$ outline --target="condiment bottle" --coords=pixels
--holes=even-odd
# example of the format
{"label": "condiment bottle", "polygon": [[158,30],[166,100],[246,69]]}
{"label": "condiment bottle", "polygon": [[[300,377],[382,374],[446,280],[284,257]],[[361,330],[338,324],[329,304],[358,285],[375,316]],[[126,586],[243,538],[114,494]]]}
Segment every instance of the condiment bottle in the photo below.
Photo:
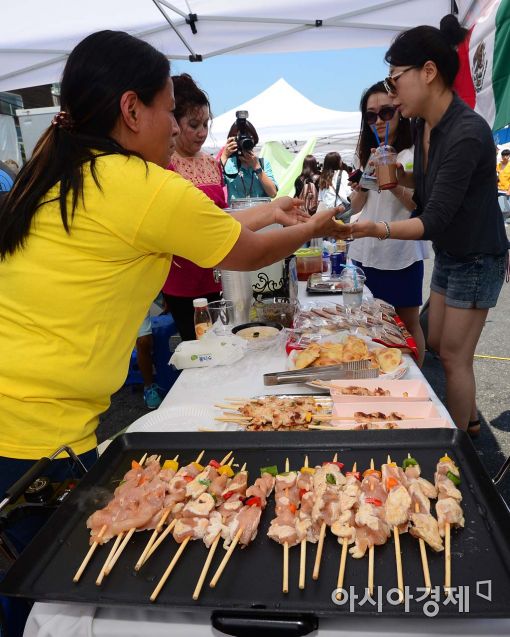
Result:
{"label": "condiment bottle", "polygon": [[194,322],[196,338],[200,340],[212,326],[212,320],[208,308],[208,302],[206,298],[198,298],[193,300],[194,312]]}

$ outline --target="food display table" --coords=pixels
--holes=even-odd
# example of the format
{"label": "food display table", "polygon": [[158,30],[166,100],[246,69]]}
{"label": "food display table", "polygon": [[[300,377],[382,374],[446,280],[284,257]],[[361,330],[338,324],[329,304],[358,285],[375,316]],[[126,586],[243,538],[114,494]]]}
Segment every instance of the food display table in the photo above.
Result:
{"label": "food display table", "polygon": [[[149,610],[130,608],[123,609],[103,608],[87,605],[36,603],[31,613],[24,633],[25,637],[116,637],[138,637],[149,634],[153,637],[172,635],[176,637],[200,637],[223,634],[212,628],[208,615],[177,611],[167,611],[156,608]],[[228,367],[192,369],[183,371],[162,403],[160,409],[182,405],[196,404],[210,406],[227,397],[248,397],[266,394],[314,393],[314,389],[305,385],[282,385],[267,387],[263,385],[263,373],[281,371],[287,367],[283,341],[279,350],[250,352],[241,360]],[[342,615],[341,619],[321,619],[319,629],[310,635],[345,637],[393,637],[450,636],[453,631],[471,637],[510,635],[510,619],[474,619],[465,614],[455,619],[436,619],[408,617],[392,618],[381,616],[365,617],[360,621],[359,617]],[[406,379],[425,379],[411,357],[406,356],[409,367]],[[446,410],[428,383],[431,400],[439,409],[442,416],[454,426]],[[331,297],[314,297],[305,300],[331,301]],[[301,282],[300,287],[300,297],[304,302],[306,293]]]}

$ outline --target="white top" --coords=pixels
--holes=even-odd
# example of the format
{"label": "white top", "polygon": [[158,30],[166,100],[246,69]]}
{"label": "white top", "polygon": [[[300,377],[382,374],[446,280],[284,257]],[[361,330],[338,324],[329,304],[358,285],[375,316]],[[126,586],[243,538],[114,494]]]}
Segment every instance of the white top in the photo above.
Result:
{"label": "white top", "polygon": [[[319,201],[328,208],[335,208],[336,188],[338,176],[340,171],[335,171],[332,180],[332,184],[328,189],[319,189]],[[337,206],[342,204],[342,200],[347,200],[351,193],[351,189],[348,185],[348,176],[347,171],[343,170],[342,173],[338,197],[336,201]]]}
{"label": "white top", "polygon": [[[361,262],[363,266],[386,270],[398,270],[406,268],[418,261],[428,258],[429,254],[428,241],[407,241],[391,239],[381,241],[376,238],[367,237],[361,239],[357,239],[349,246],[349,258]],[[366,203],[361,212],[359,220],[364,221],[385,221],[389,222],[409,219],[410,213],[392,193],[387,190],[379,192],[369,189]],[[402,150],[398,155],[398,160],[402,165],[413,164],[413,148]]]}

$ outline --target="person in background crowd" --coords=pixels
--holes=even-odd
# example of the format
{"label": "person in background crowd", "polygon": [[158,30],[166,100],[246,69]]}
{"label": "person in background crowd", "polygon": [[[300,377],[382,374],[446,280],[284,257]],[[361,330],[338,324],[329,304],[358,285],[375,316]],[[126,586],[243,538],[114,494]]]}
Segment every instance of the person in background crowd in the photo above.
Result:
{"label": "person in background crowd", "polygon": [[416,214],[411,219],[399,221],[373,220],[347,224],[341,228],[343,237],[375,237],[385,241],[389,238],[406,240],[431,239],[436,254],[431,286],[428,343],[440,356],[446,375],[447,406],[456,426],[478,436],[480,425],[476,404],[476,388],[473,367],[473,356],[490,307],[495,307],[503,283],[508,262],[508,241],[498,202],[495,178],[496,160],[491,129],[485,120],[454,94],[452,87],[459,65],[456,47],[464,38],[466,33],[452,14],[442,19],[440,27],[422,26],[399,33],[384,58],[390,65],[390,74],[385,82],[388,93],[404,118],[417,117],[413,175],[399,167],[399,184],[415,189]]}
{"label": "person in background crowd", "polygon": [[[257,157],[256,150],[240,152],[237,146],[237,140],[238,128],[235,122],[230,129],[227,137],[227,141],[222,151],[221,162],[227,187],[228,199],[229,206],[232,199],[268,197],[275,198],[278,189],[269,160]],[[250,122],[246,120],[246,128],[256,148],[259,142],[259,137],[255,128]]]}
{"label": "person in background crowd", "polygon": [[312,182],[318,190],[318,184],[320,176],[320,168],[317,159],[311,154],[305,156],[303,162],[302,171],[295,181],[295,196],[300,197],[303,187],[306,182]]}
{"label": "person in background crowd", "polygon": [[[170,168],[195,185],[220,208],[226,208],[222,170],[217,160],[201,150],[207,137],[211,118],[210,106],[208,96],[199,88],[190,75],[184,74],[172,77],[176,107],[175,115],[180,131],[176,139],[176,149],[171,158]],[[180,257],[174,257],[171,270],[163,288],[163,295],[165,302],[165,309],[171,313],[182,340],[195,340],[193,298],[205,297],[210,302],[220,299],[221,284],[215,280],[212,268],[202,268],[188,260]]]}
{"label": "person in background crowd", "polygon": [[[362,267],[367,278],[366,284],[375,297],[383,299],[394,306],[416,342],[419,352],[418,362],[421,367],[425,352],[425,341],[419,318],[419,309],[422,303],[422,288],[424,272],[423,259],[428,257],[427,243],[420,241],[405,241],[390,240],[383,242],[371,237],[354,240],[349,249],[349,256],[355,264]],[[362,95],[360,106],[362,121],[357,151],[360,166],[364,169],[370,160],[371,150],[378,145],[372,126],[376,128],[379,139],[384,139],[387,124],[389,128],[388,141],[398,152],[398,160],[402,165],[413,164],[413,154],[410,121],[403,118],[386,92],[383,82],[377,82]],[[353,191],[351,198],[352,209],[355,213],[362,211],[359,219],[363,221],[384,220],[388,222],[407,219],[416,206],[412,198],[413,190],[400,185],[390,190],[377,191],[360,189],[359,184],[351,184]]]}
{"label": "person in background crowd", "polygon": [[0,161],[0,196],[8,192],[12,189],[16,175],[16,174],[8,164],[9,159],[5,162]]}
{"label": "person in background crowd", "polygon": [[138,332],[136,340],[137,360],[138,368],[143,380],[143,388],[144,402],[147,408],[151,410],[157,409],[161,405],[163,390],[154,382],[153,361],[153,354],[154,344],[150,314],[148,311],[147,314]]}
{"label": "person in background crowd", "polygon": [[498,195],[500,207],[506,224],[510,224],[510,149],[504,149],[501,153],[501,160],[497,165],[498,187]]}
{"label": "person in background crowd", "polygon": [[20,169],[18,164],[15,160],[11,159],[7,159],[4,163],[15,175],[17,175]]}
{"label": "person in background crowd", "polygon": [[343,163],[340,155],[336,152],[331,152],[326,154],[319,180],[319,209],[330,208],[346,204],[350,195],[350,188],[348,182],[348,175],[351,171],[350,167]]}
{"label": "person in background crowd", "polygon": [[[89,35],[72,50],[65,65],[61,85],[61,110],[39,141],[31,157],[0,205],[0,493],[5,491],[38,460],[64,445],[71,446],[88,468],[96,460],[96,431],[100,414],[109,407],[111,395],[125,382],[137,331],[167,277],[173,256],[189,259],[201,267],[251,271],[280,260],[313,237],[338,236],[338,227],[329,211],[305,219],[294,200],[285,197],[244,212],[242,223],[222,210],[187,180],[167,169],[179,130],[174,114],[175,103],[168,59],[151,45],[124,32],[102,31]],[[67,476],[68,462],[52,461],[50,479],[60,481]],[[276,218],[290,227],[258,233],[252,230],[274,223]]]}

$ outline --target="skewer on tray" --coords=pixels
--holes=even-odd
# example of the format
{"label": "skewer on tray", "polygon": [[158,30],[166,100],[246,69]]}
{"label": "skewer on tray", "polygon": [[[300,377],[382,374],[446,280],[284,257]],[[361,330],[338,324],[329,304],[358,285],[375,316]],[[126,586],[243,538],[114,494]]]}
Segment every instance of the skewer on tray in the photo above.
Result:
{"label": "skewer on tray", "polygon": [[[101,528],[99,532],[95,541],[91,545],[84,559],[75,574],[73,578],[73,582],[77,583],[80,579],[86,567],[92,558],[93,555],[97,548],[102,542],[101,542],[107,530],[108,527],[105,523]],[[143,465],[147,457],[147,452],[142,457],[139,462],[140,465]]]}

